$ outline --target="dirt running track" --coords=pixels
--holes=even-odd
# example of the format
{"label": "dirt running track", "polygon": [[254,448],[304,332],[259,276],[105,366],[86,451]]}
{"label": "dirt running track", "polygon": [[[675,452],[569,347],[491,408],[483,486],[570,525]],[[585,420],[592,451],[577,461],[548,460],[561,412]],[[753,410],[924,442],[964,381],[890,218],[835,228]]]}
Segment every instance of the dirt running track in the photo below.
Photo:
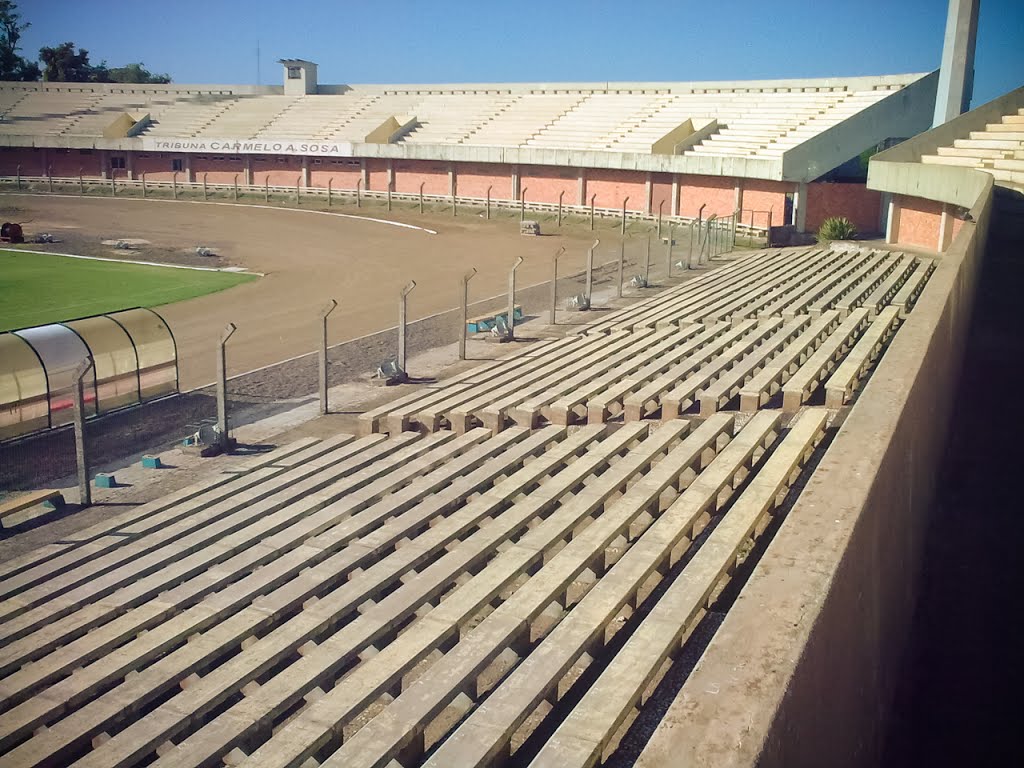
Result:
{"label": "dirt running track", "polygon": [[[49,250],[147,260],[186,261],[199,243],[219,252],[218,265],[239,265],[267,276],[223,292],[160,307],[178,342],[181,389],[190,389],[213,381],[215,374],[215,343],[227,321],[239,326],[229,345],[229,374],[242,372],[314,350],[318,312],[331,297],[340,303],[330,319],[330,344],[345,341],[393,326],[397,320],[397,300],[401,287],[412,278],[418,285],[409,298],[409,321],[458,306],[459,277],[471,266],[479,271],[470,286],[472,301],[507,291],[507,271],[518,254],[526,259],[516,275],[521,287],[549,279],[551,255],[563,244],[568,250],[559,263],[560,274],[581,269],[593,234],[587,231],[568,236],[520,237],[517,220],[485,221],[470,211],[456,219],[438,215],[396,215],[394,219],[436,230],[437,234],[356,218],[307,211],[224,204],[144,200],[4,195],[8,215],[27,222],[26,235],[49,231],[65,241]],[[142,238],[153,243],[133,253],[114,251],[100,241],[119,238]],[[387,216],[369,208],[365,215],[380,218]],[[527,311],[540,312],[544,307],[526,307]]]}

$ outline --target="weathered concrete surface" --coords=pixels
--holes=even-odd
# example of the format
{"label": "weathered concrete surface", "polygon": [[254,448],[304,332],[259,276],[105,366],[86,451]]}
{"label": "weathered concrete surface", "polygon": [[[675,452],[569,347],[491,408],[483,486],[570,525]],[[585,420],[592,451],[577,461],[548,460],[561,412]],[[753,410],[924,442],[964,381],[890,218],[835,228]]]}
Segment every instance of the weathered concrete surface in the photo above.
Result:
{"label": "weathered concrete surface", "polygon": [[639,760],[637,766],[848,766],[877,764],[885,717],[891,700],[915,600],[914,587],[920,566],[924,530],[945,442],[991,209],[991,180],[971,210],[974,222],[965,224],[810,481]]}

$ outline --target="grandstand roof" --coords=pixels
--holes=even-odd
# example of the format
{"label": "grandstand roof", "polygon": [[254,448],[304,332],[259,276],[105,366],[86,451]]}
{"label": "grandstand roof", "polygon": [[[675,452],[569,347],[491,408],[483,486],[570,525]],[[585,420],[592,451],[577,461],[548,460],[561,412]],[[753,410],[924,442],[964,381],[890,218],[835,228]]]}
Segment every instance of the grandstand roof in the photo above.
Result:
{"label": "grandstand roof", "polygon": [[311,154],[481,161],[624,168],[806,180],[816,177],[885,138],[909,136],[927,128],[934,101],[936,73],[847,78],[731,82],[506,84],[322,85],[312,95],[285,95],[281,87],[179,85],[0,83],[0,145],[196,151],[219,150],[262,153]]}

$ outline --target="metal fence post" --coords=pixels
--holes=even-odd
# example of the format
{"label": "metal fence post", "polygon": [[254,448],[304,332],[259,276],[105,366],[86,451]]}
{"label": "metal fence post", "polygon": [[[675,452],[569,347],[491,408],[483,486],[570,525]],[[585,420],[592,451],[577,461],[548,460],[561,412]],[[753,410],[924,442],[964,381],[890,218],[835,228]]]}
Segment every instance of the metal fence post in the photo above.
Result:
{"label": "metal fence post", "polygon": [[557,218],[557,224],[560,229],[562,222],[563,200],[564,194],[564,190],[559,193],[559,198]]}
{"label": "metal fence post", "polygon": [[208,201],[208,193],[207,180],[208,174],[204,172],[202,181],[203,197],[204,201]]}
{"label": "metal fence post", "polygon": [[226,346],[227,342],[236,330],[236,324],[229,322],[225,327],[218,344],[217,365],[217,417],[219,430],[218,443],[222,451],[227,451],[230,444],[226,393],[227,385]]}
{"label": "metal fence post", "polygon": [[178,197],[177,180],[178,172],[174,172],[172,175],[172,191],[173,199],[177,201]]}
{"label": "metal fence post", "polygon": [[625,250],[625,238],[623,237],[620,241],[620,250],[617,269],[617,275],[616,298],[622,298],[622,291],[624,272]]}
{"label": "metal fence post", "polygon": [[[111,171],[111,182],[112,196],[115,197],[117,196],[116,179],[115,175]],[[51,183],[52,185],[52,178]]]}
{"label": "metal fence post", "polygon": [[518,256],[509,273],[508,284],[508,313],[507,317],[508,339],[510,341],[514,339],[515,320],[515,301],[516,279],[516,271],[525,259],[521,256]]}
{"label": "metal fence post", "polygon": [[668,229],[668,236],[666,250],[666,277],[669,278],[671,277],[674,237],[673,226],[670,222]]}
{"label": "metal fence post", "polygon": [[387,207],[387,211],[390,212],[392,211],[392,193],[391,184],[389,183],[387,187],[386,193]]}
{"label": "metal fence post", "polygon": [[412,280],[401,290],[399,305],[399,324],[398,351],[397,360],[399,368],[404,372],[406,368],[407,351],[406,346],[407,304],[407,297],[416,286],[416,282]]}
{"label": "metal fence post", "polygon": [[453,218],[457,216],[457,198],[456,193],[454,190],[451,195],[452,201],[452,214]]}
{"label": "metal fence post", "polygon": [[296,190],[295,195],[296,193],[295,201],[297,206],[301,206],[300,192],[302,176],[300,175],[297,180],[295,190]]}
{"label": "metal fence post", "polygon": [[332,186],[333,178],[329,178],[327,182],[327,203],[329,208],[332,207]]}
{"label": "metal fence post", "polygon": [[424,213],[424,196],[423,189],[425,182],[421,182],[419,186],[419,213],[422,214]]}
{"label": "metal fence post", "polygon": [[85,434],[84,386],[83,381],[85,376],[92,367],[92,362],[91,358],[85,358],[76,369],[73,375],[74,433],[79,492],[79,503],[83,506],[88,506],[92,503],[89,479],[90,464]]}
{"label": "metal fence post", "polygon": [[265,203],[269,203],[270,199],[269,186],[269,175],[265,180]]}
{"label": "metal fence post", "polygon": [[471,268],[471,270],[463,275],[461,282],[461,324],[459,338],[459,360],[466,360],[467,329],[468,321],[468,283],[477,273],[476,268]]}
{"label": "metal fence post", "polygon": [[17,188],[20,192],[21,188],[21,164],[18,164],[16,168],[17,182]]}
{"label": "metal fence post", "polygon": [[[47,170],[48,186],[48,192],[51,193],[53,192],[53,182],[52,165],[50,165]],[[112,173],[112,180],[113,178],[113,171]]]}
{"label": "metal fence post", "polygon": [[528,188],[524,188],[521,192],[520,198],[521,218],[521,222],[525,220],[525,198]]}
{"label": "metal fence post", "polygon": [[328,344],[327,324],[329,316],[337,306],[337,300],[331,299],[320,312],[319,356],[318,354],[319,375],[320,414],[325,415],[329,412],[328,395],[328,360],[327,356]]}
{"label": "metal fence post", "polygon": [[80,195],[84,196],[85,192],[84,187],[83,168],[80,167],[79,172],[79,179]]}
{"label": "metal fence post", "polygon": [[649,284],[650,266],[650,237],[648,233],[645,245],[645,252],[643,270],[643,275],[645,284]]}
{"label": "metal fence post", "polygon": [[592,302],[593,276],[593,271],[594,253],[600,242],[598,238],[593,244],[588,251],[586,262],[585,294],[587,302],[588,310]]}
{"label": "metal fence post", "polygon": [[556,314],[557,302],[557,288],[558,260],[566,248],[562,245],[554,255],[552,261],[552,272],[550,296],[550,324],[553,325],[557,324]]}
{"label": "metal fence post", "polygon": [[662,233],[662,213],[664,204],[664,200],[659,202],[657,222],[657,235],[660,240]]}
{"label": "metal fence post", "polygon": [[626,222],[626,207],[630,196],[626,196],[623,202],[622,207],[621,234],[621,235],[625,236]]}
{"label": "metal fence post", "polygon": [[143,199],[147,199],[146,173],[144,172],[140,174],[141,182],[142,195]]}
{"label": "metal fence post", "polygon": [[357,208],[361,208],[361,194],[362,180],[361,178],[357,180],[356,189],[356,198]]}
{"label": "metal fence post", "polygon": [[595,208],[595,204],[596,194],[591,196],[590,203],[590,229],[594,231]]}
{"label": "metal fence post", "polygon": [[486,193],[486,199],[485,216],[486,220],[490,220],[491,216],[491,194],[492,186],[488,186]]}
{"label": "metal fence post", "polygon": [[233,196],[233,200],[237,203],[238,197],[238,176],[236,173],[234,176]]}

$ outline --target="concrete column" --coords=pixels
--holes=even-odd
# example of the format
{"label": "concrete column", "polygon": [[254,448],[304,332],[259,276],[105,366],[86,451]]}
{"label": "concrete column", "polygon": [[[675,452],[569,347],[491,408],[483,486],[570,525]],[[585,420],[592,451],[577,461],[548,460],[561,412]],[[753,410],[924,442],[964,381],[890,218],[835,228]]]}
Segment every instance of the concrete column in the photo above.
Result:
{"label": "concrete column", "polygon": [[680,206],[680,188],[678,176],[673,175],[671,194],[670,213],[671,216],[676,216],[679,214]]}
{"label": "concrete column", "polygon": [[[195,180],[193,169],[193,156],[187,153],[184,157],[184,163],[185,181],[192,184]],[[130,158],[131,153],[129,153]]]}
{"label": "concrete column", "polygon": [[883,192],[880,196],[880,205],[877,222],[878,230],[882,232],[886,232],[890,204],[892,200],[892,194],[888,192]]}
{"label": "concrete column", "polygon": [[453,163],[449,165],[448,175],[449,179],[449,193],[452,197],[457,195],[457,177],[455,164]]}
{"label": "concrete column", "polygon": [[807,201],[807,194],[808,186],[806,182],[799,182],[794,197],[794,208],[793,212],[794,220],[794,224],[797,232],[804,233],[806,229]]}
{"label": "concrete column", "polygon": [[363,190],[369,190],[368,181],[368,173],[366,160],[365,158],[360,160],[360,177],[362,184]]}
{"label": "concrete column", "polygon": [[[108,179],[110,175],[110,158],[108,150],[100,149],[102,150],[98,150],[100,170],[100,177],[104,179]],[[45,148],[42,149],[43,157],[44,175],[45,175],[47,164],[47,153]]]}
{"label": "concrete column", "polygon": [[744,180],[741,178],[736,178],[735,185],[735,189],[734,210],[742,210],[743,204]]}
{"label": "concrete column", "polygon": [[83,506],[91,506],[91,488],[89,482],[90,460],[85,433],[84,378],[92,367],[92,360],[87,358],[79,364],[74,374],[73,402],[74,410],[74,430],[77,470],[79,485],[79,503]]}
{"label": "concrete column", "polygon": [[584,206],[587,205],[586,192],[586,170],[581,168],[579,172],[578,183],[578,194],[576,204],[580,206]]}
{"label": "concrete column", "polygon": [[126,176],[128,180],[134,180],[134,157],[135,153],[128,149],[125,153],[126,160],[125,161],[125,166]]}
{"label": "concrete column", "polygon": [[245,185],[252,185],[253,181],[252,156],[246,154],[244,157],[243,181]]}
{"label": "concrete column", "polygon": [[652,173],[649,171],[646,175],[645,186],[645,195],[643,211],[645,215],[650,216],[652,211],[652,196],[653,186]]}
{"label": "concrete column", "polygon": [[386,161],[386,178],[387,190],[394,191],[395,187],[394,167],[392,158],[388,158]]}
{"label": "concrete column", "polygon": [[937,249],[940,253],[947,250],[952,240],[953,222],[953,217],[950,212],[950,205],[945,202],[942,206],[942,211],[940,217],[940,222]]}
{"label": "concrete column", "polygon": [[310,158],[307,156],[302,156],[301,160],[301,164],[302,186],[308,188],[311,186],[311,179]]}
{"label": "concrete column", "polygon": [[894,244],[898,242],[899,237],[900,215],[900,205],[896,196],[892,196],[889,203],[886,226],[886,242],[889,244]]}
{"label": "concrete column", "polygon": [[510,200],[518,200],[520,196],[520,169],[518,165],[511,165],[511,193]]}
{"label": "concrete column", "polygon": [[975,48],[980,0],[948,0],[948,11],[940,72],[937,90],[933,126],[938,126],[969,110],[973,89]]}

